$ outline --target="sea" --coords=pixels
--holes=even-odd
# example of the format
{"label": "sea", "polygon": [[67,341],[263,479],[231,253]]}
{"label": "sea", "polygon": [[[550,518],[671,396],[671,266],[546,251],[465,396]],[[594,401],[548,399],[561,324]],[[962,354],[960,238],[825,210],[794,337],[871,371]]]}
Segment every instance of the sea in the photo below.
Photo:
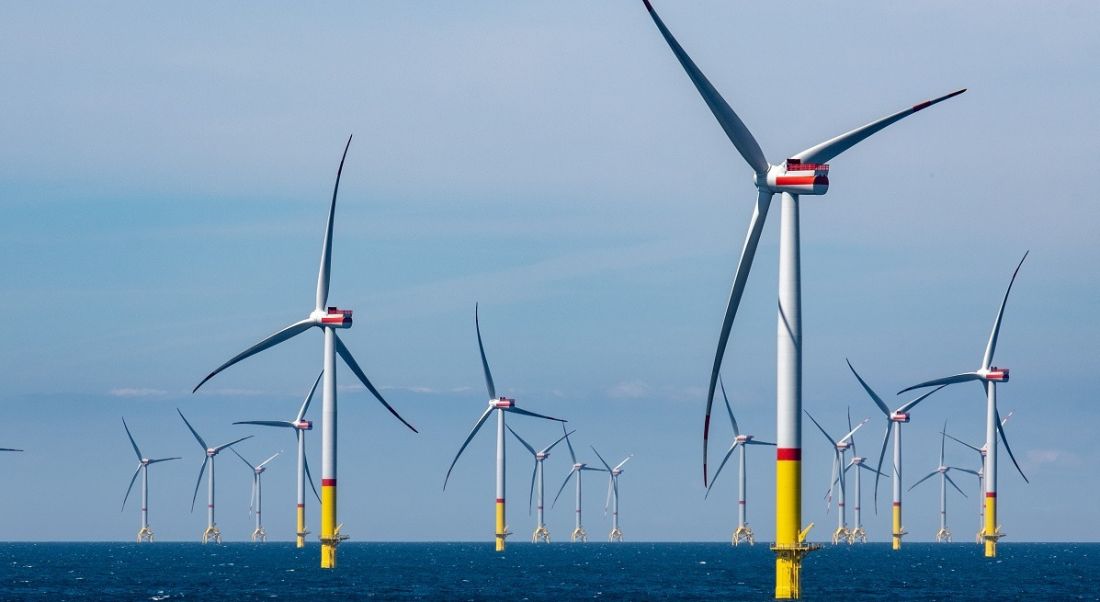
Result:
{"label": "sea", "polygon": [[[317,543],[298,550],[292,543],[232,543],[217,545],[159,542],[151,544],[121,543],[0,543],[0,599],[5,600],[497,600],[766,600],[773,599],[774,557],[766,544],[736,547],[715,543],[555,543],[549,545],[512,542],[505,553],[495,553],[490,543],[346,543],[340,546],[336,570],[320,570]],[[883,543],[827,546],[807,556],[803,566],[803,600],[1100,600],[1100,544],[1000,543],[996,559],[984,559],[980,546],[970,543],[907,543],[896,553]]]}

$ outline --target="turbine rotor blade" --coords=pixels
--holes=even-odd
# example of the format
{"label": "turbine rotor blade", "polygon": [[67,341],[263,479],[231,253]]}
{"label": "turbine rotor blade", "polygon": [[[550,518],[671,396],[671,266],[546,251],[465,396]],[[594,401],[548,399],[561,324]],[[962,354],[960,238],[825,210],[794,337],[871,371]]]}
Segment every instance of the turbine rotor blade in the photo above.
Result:
{"label": "turbine rotor blade", "polygon": [[608,464],[599,453],[594,446],[590,446],[593,451],[594,451],[601,462],[609,473],[611,472],[611,468]]}
{"label": "turbine rotor blade", "polygon": [[141,453],[130,431],[127,424],[123,416],[122,421],[124,425],[124,428],[138,460],[141,461],[143,458]]}
{"label": "turbine rotor blade", "polygon": [[917,486],[928,479],[937,474],[940,474],[938,470],[937,471],[933,471],[916,482],[907,490],[910,491]]}
{"label": "turbine rotor blade", "polygon": [[303,420],[317,388],[323,376],[324,371],[322,370],[319,374],[309,393],[306,397],[293,423],[298,423]]}
{"label": "turbine rotor blade", "polygon": [[[571,444],[568,431],[565,435],[566,442],[573,464],[578,464],[574,449]],[[562,423],[563,432],[567,431],[566,430],[563,422]]]}
{"label": "turbine rotor blade", "polygon": [[120,512],[124,510],[129,496],[136,480],[142,469],[143,465],[139,464],[138,468],[133,475],[125,494],[124,499]]}
{"label": "turbine rotor blade", "polygon": [[731,423],[735,437],[740,435],[739,428],[731,408],[724,386],[721,376],[719,376],[719,384],[723,398]]}
{"label": "turbine rotor blade", "polygon": [[529,516],[532,512],[533,498],[533,492],[538,469],[538,460],[536,459],[534,463],[529,494]]}
{"label": "turbine rotor blade", "polygon": [[[569,434],[575,433],[575,430],[568,432],[561,437],[549,446],[542,450],[543,454],[548,453],[557,445],[561,442],[566,439]],[[563,424],[563,431],[564,429],[564,422]]]}
{"label": "turbine rotor blade", "polygon": [[237,363],[249,357],[298,335],[317,324],[311,317],[290,325],[271,335],[232,358],[207,375],[192,391],[193,394],[204,384],[220,372]]}
{"label": "turbine rotor blade", "polygon": [[334,220],[334,215],[341,174],[352,137],[349,135],[338,169],[328,216],[322,250],[317,286],[315,310],[320,311],[325,309],[329,290]]}
{"label": "turbine rotor blade", "polygon": [[206,466],[210,459],[210,456],[204,456],[204,457],[196,483],[194,491],[192,503],[191,508],[191,512],[193,512],[195,502],[197,498],[197,494]]}
{"label": "turbine rotor blade", "polygon": [[831,447],[835,448],[837,441],[830,436],[825,430],[808,411],[809,410],[804,410],[804,412],[811,420],[827,440]]}
{"label": "turbine rotor blade", "polygon": [[283,452],[278,452],[273,455],[259,464],[256,468],[262,468],[281,454]]}
{"label": "turbine rotor blade", "polygon": [[562,423],[567,422],[566,420],[552,417],[528,411],[515,406],[508,408],[504,408],[504,411],[548,420],[561,422]]}
{"label": "turbine rotor blade", "polygon": [[321,500],[310,471],[308,461],[308,457],[303,456],[303,463],[305,474],[318,502],[322,501]]}
{"label": "turbine rotor blade", "polygon": [[556,495],[552,504],[552,507],[555,506],[557,501],[565,487],[574,474],[578,474],[579,479],[579,471],[573,467],[568,474]]}
{"label": "turbine rotor blade", "polygon": [[253,465],[234,449],[230,448],[231,453],[232,452],[245,463],[248,468],[254,472],[256,467]]}
{"label": "turbine rotor blade", "polygon": [[945,473],[944,476],[947,481],[961,494],[965,497],[968,497],[958,485],[951,479],[949,475]]}
{"label": "turbine rotor blade", "polygon": [[521,437],[514,430],[511,426],[506,424],[505,426],[515,437],[532,455],[537,456],[536,450],[532,447]]}
{"label": "turbine rotor blade", "polygon": [[856,431],[857,431],[869,421],[868,417],[861,422],[854,428],[838,441],[838,443],[843,443],[853,437]]}
{"label": "turbine rotor blade", "polygon": [[243,437],[226,444],[214,448],[214,452],[215,454],[227,448],[230,448],[238,443],[253,437],[253,435],[248,435],[250,436]]}
{"label": "turbine rotor blade", "polygon": [[480,355],[489,399],[497,399],[494,383],[486,356],[480,331],[478,309],[478,304],[475,304],[475,325],[477,336]]}
{"label": "turbine rotor blade", "polygon": [[877,513],[877,498],[878,486],[880,477],[885,476],[881,471],[882,464],[889,439],[892,425],[891,421],[887,417],[887,423],[880,451],[877,467],[875,471],[876,474],[874,488],[874,500],[876,515]]}
{"label": "turbine rotor blade", "polygon": [[408,428],[414,432],[418,433],[417,429],[397,413],[397,411],[384,399],[380,393],[373,385],[362,370],[340,338],[334,332],[333,335],[337,352],[347,365],[360,381],[388,411]]}
{"label": "turbine rotor blade", "polygon": [[167,457],[169,458],[150,459],[147,463],[149,465],[162,462],[183,459],[180,457]]}
{"label": "turbine rotor blade", "polygon": [[906,392],[916,389],[939,385],[941,386],[958,383],[972,381],[983,381],[982,377],[976,372],[968,372],[931,380],[907,387],[898,392],[899,395]]}
{"label": "turbine rotor blade", "polygon": [[457,461],[469,443],[483,425],[491,413],[496,408],[489,406],[479,418],[458,451],[451,464],[447,472],[443,488],[445,490],[450,475]]}
{"label": "turbine rotor blade", "polygon": [[[1030,482],[1022,470],[1013,453],[1006,437],[1002,423],[1000,419],[999,411],[995,410],[996,427],[1007,452],[1017,470],[1026,483],[1030,483]],[[995,386],[991,384],[987,384],[987,386]]]}
{"label": "turbine rotor blade", "polygon": [[716,471],[714,476],[710,481],[706,488],[704,499],[708,498],[710,493],[722,470],[740,442],[736,440],[730,447],[720,463]]}
{"label": "turbine rotor blade", "polygon": [[953,436],[944,432],[942,434],[947,437],[958,443],[963,445],[968,448],[976,452],[982,453],[980,449]]}
{"label": "turbine rotor blade", "polygon": [[898,410],[899,413],[907,413],[918,404],[925,399],[947,386],[945,383],[936,388],[912,400],[901,406]]}
{"label": "turbine rotor blade", "polygon": [[1027,256],[1029,251],[1022,257],[1013,274],[997,314],[985,352],[983,356],[982,364],[982,368],[988,370],[991,365],[999,335],[999,331],[1008,297],[1019,270]]}
{"label": "turbine rotor blade", "polygon": [[177,407],[177,411],[205,453],[209,446],[206,443],[190,424],[179,409]]}
{"label": "turbine rotor blade", "polygon": [[865,391],[884,414],[889,417],[891,413],[888,407],[881,398],[864,380],[854,368],[849,360],[845,359],[851,371],[855,376]]}
{"label": "turbine rotor blade", "polygon": [[256,425],[277,427],[290,428],[296,428],[296,422],[283,421],[253,420],[249,421],[238,421],[231,423],[235,425]]}
{"label": "turbine rotor blade", "polygon": [[614,466],[614,470],[620,470],[624,464],[625,465],[633,456],[633,454],[631,454],[621,462],[615,467]]}

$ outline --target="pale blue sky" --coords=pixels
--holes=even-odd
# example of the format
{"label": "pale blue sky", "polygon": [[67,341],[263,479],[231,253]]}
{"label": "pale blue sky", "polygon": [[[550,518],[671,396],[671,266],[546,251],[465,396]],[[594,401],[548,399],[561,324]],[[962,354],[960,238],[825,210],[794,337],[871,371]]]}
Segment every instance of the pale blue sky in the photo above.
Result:
{"label": "pale blue sky", "polygon": [[[730,472],[705,504],[698,470],[703,398],[726,295],[754,197],[750,173],[698,97],[637,0],[607,2],[467,3],[205,6],[1,4],[0,16],[0,308],[8,316],[0,351],[8,428],[0,443],[27,453],[1,457],[9,539],[131,539],[137,528],[137,505],[117,511],[134,463],[118,417],[125,415],[147,454],[186,456],[152,471],[152,525],[162,539],[198,539],[205,517],[186,513],[201,455],[173,409],[179,406],[210,441],[255,432],[228,424],[241,419],[291,417],[319,367],[320,337],[308,334],[220,375],[201,396],[187,393],[210,368],[311,308],[326,205],[343,140],[354,132],[338,205],[331,300],[356,311],[356,326],[343,338],[374,381],[422,434],[407,433],[341,371],[340,517],[354,540],[491,539],[492,436],[480,434],[441,495],[444,471],[485,401],[471,314],[476,301],[498,388],[532,410],[569,418],[581,448],[593,442],[608,459],[636,454],[623,478],[622,527],[630,540],[727,540],[735,522],[735,474]],[[832,161],[830,194],[803,203],[805,406],[837,432],[846,406],[874,420],[857,438],[868,455],[881,437],[880,418],[844,365],[846,355],[883,395],[924,378],[975,368],[1015,261],[1031,248],[1009,304],[996,363],[1012,368],[1012,382],[1001,388],[1001,412],[1017,411],[1007,431],[1033,482],[1028,487],[1001,461],[1001,510],[1009,541],[1100,539],[1074,502],[1096,498],[1095,403],[1100,264],[1092,161],[1100,152],[1096,3],[852,3],[800,7],[664,1],[656,5],[669,27],[749,126],[773,162],[859,124],[963,86],[968,93],[904,121]],[[727,356],[725,380],[743,428],[773,440],[777,213],[767,227]],[[917,409],[906,433],[906,483],[934,468],[942,420],[962,438],[978,442],[985,411],[978,386],[939,393]],[[219,458],[219,523],[230,540],[248,537],[248,473],[235,457]],[[818,434],[807,429],[804,516],[824,539],[836,520],[822,512],[830,456]],[[280,457],[265,476],[268,530],[283,539],[293,532],[293,462]],[[750,457],[750,518],[760,539],[772,538],[773,457],[765,450]],[[525,509],[529,458],[510,444],[510,526],[523,541],[534,526]],[[914,540],[931,539],[937,526],[935,486],[907,495],[905,524]],[[258,431],[240,450],[254,461],[293,444],[286,433]],[[965,540],[976,525],[974,486],[964,486],[971,499],[951,498],[951,526]],[[586,527],[599,538],[610,528],[601,508],[605,484],[589,479]],[[554,427],[518,419],[511,424],[536,445],[553,440]],[[560,540],[572,525],[567,499],[549,514],[550,531]],[[557,452],[547,465],[548,487],[556,488],[569,463]],[[866,512],[867,530],[878,541],[888,532],[887,515]],[[949,446],[949,461],[972,464],[969,452]],[[308,444],[318,467],[318,430]],[[718,422],[720,449],[729,429]]]}

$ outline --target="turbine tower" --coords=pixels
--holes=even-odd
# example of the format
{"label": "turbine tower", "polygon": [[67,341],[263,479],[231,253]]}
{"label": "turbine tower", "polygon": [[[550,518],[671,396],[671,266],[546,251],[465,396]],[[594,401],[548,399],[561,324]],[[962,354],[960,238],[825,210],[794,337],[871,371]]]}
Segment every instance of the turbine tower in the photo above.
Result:
{"label": "turbine tower", "polygon": [[995,557],[997,542],[1004,534],[997,523],[996,502],[997,478],[997,438],[998,432],[1011,459],[1023,475],[1005,436],[997,407],[996,388],[997,382],[1009,382],[1009,369],[996,367],[992,364],[1004,311],[1010,291],[1020,268],[1029,253],[1025,252],[1013,274],[995,319],[990,337],[978,370],[931,380],[903,389],[900,393],[915,389],[938,385],[942,387],[951,384],[970,381],[980,382],[985,390],[987,401],[986,424],[986,450],[984,474],[985,478],[985,511],[984,536],[986,557]]}
{"label": "turbine tower", "polygon": [[[985,506],[984,495],[984,467],[987,450],[985,444],[980,448],[967,443],[943,431],[945,436],[979,454],[979,468],[977,472],[979,487],[979,527],[975,538],[975,542],[980,545],[984,545],[985,526],[984,521]],[[1001,421],[1002,428],[1006,425],[1008,421],[1012,416],[1014,412],[1009,412]],[[1018,465],[1016,467],[1021,476],[1027,481],[1026,476],[1020,471]]]}
{"label": "turbine tower", "polygon": [[963,497],[968,497],[947,473],[952,470],[956,470],[978,476],[977,471],[946,465],[944,456],[946,435],[946,420],[944,426],[944,431],[941,431],[941,447],[939,463],[937,468],[913,484],[909,489],[910,491],[923,482],[936,475],[940,475],[940,527],[936,534],[936,542],[941,543],[951,543],[951,534],[947,524],[947,493],[946,486],[949,482]]}
{"label": "turbine tower", "polygon": [[883,413],[886,421],[886,426],[876,472],[874,498],[877,512],[877,495],[879,478],[887,444],[893,432],[893,454],[892,487],[893,496],[892,511],[892,549],[900,550],[903,535],[907,534],[902,525],[902,462],[901,425],[910,421],[910,411],[922,401],[945,386],[945,384],[904,404],[891,412],[879,395],[866,383],[854,368],[850,362],[846,360],[850,369],[866,392]]}
{"label": "turbine tower", "polygon": [[352,327],[352,311],[327,305],[329,289],[335,207],[342,169],[351,140],[349,135],[337,173],[324,236],[316,292],[315,307],[305,319],[285,327],[230,359],[205,377],[192,391],[197,391],[203,384],[228,367],[315,327],[323,330],[323,384],[321,438],[322,451],[321,540],[321,568],[336,568],[336,548],[347,536],[341,533],[342,524],[337,522],[337,423],[336,355],[338,354],[361,382],[387,410],[413,432],[418,431],[395,411],[369,380],[337,333],[336,329],[346,329]]}
{"label": "turbine tower", "polygon": [[570,432],[566,433],[550,445],[541,450],[537,451],[509,426],[506,427],[515,437],[534,457],[534,467],[532,475],[531,489],[529,493],[529,514],[537,480],[538,499],[537,506],[537,526],[532,536],[532,543],[544,542],[551,543],[550,534],[544,523],[544,462],[550,455],[550,450],[567,437]]}
{"label": "turbine tower", "polygon": [[622,466],[633,457],[633,454],[628,455],[625,459],[613,468],[607,463],[593,446],[590,446],[606,469],[609,473],[609,481],[607,499],[605,502],[605,515],[609,504],[612,508],[612,529],[609,535],[609,542],[623,542],[623,534],[619,526],[618,520],[619,512],[619,500],[618,481],[620,476],[623,472]]}
{"label": "turbine tower", "polygon": [[478,308],[475,303],[475,326],[482,365],[489,398],[488,407],[482,414],[461,446],[448,469],[443,487],[445,491],[450,474],[462,453],[493,411],[497,411],[496,466],[496,490],[495,515],[496,519],[495,538],[495,550],[502,553],[505,549],[505,539],[510,533],[507,529],[505,506],[505,413],[508,412],[565,423],[564,420],[535,413],[517,407],[514,399],[496,395],[495,386],[487,360],[480,332]]}
{"label": "turbine tower", "polygon": [[753,435],[741,434],[733,413],[720,377],[719,382],[721,390],[734,433],[734,440],[707,487],[705,498],[708,497],[723,468],[735,449],[739,449],[739,486],[738,509],[738,524],[732,536],[732,544],[737,547],[742,541],[754,546],[754,534],[746,519],[746,472],[745,449],[747,445],[756,445],[775,446],[775,443],[756,440]]}
{"label": "turbine tower", "polygon": [[[135,540],[139,543],[154,541],[154,535],[149,527],[148,516],[148,465],[182,458],[177,457],[150,459],[143,456],[132,435],[124,418],[122,418],[125,430],[134,451],[138,459],[139,464],[130,482],[125,495],[121,510],[124,510],[130,493],[139,473],[142,474],[141,527]],[[21,451],[23,450],[0,449],[0,451]]]}
{"label": "turbine tower", "polygon": [[202,536],[202,543],[205,544],[210,542],[221,543],[221,533],[215,523],[215,481],[214,460],[218,453],[242,441],[249,439],[251,435],[236,440],[229,443],[210,448],[187,420],[177,407],[177,411],[193,435],[205,454],[196,483],[191,509],[192,513],[203,474],[208,464],[210,468],[208,479],[208,522]]}
{"label": "turbine tower", "polygon": [[320,502],[320,497],[314,484],[309,468],[305,453],[305,432],[312,429],[313,423],[304,418],[323,373],[318,377],[302,404],[298,413],[294,419],[289,421],[275,421],[259,420],[234,422],[234,424],[242,424],[289,428],[293,429],[296,437],[297,449],[297,505],[296,509],[297,521],[296,544],[298,548],[304,547],[305,537],[309,532],[306,527],[305,514],[305,484],[307,480],[315,495],[316,499]]}
{"label": "turbine tower", "polygon": [[[849,438],[850,447],[853,457],[845,467],[844,470],[854,469],[855,480],[854,487],[853,527],[849,532],[849,545],[859,540],[862,544],[867,542],[866,532],[862,524],[861,511],[861,470],[866,470],[881,475],[878,471],[865,464],[866,458],[859,456],[856,447],[856,440],[854,435]],[[852,428],[849,408],[848,417],[848,427]]]}
{"label": "turbine tower", "polygon": [[251,540],[255,543],[261,543],[266,542],[266,532],[263,527],[262,520],[262,475],[266,470],[266,465],[277,457],[281,452],[276,453],[258,465],[253,465],[234,449],[230,450],[245,463],[249,467],[252,472],[252,482],[249,511],[255,513],[255,528],[251,536]]}
{"label": "turbine tower", "polygon": [[843,438],[835,439],[827,433],[824,429],[809,412],[804,410],[806,414],[822,433],[831,447],[833,447],[834,457],[830,479],[830,485],[826,500],[831,501],[834,483],[838,483],[839,487],[838,504],[838,525],[832,536],[832,542],[835,546],[838,542],[847,541],[850,545],[852,542],[852,534],[849,530],[846,523],[845,495],[846,489],[844,457],[851,446],[850,440],[856,431],[869,421],[869,417],[851,429]]}
{"label": "turbine tower", "polygon": [[799,219],[799,195],[822,195],[828,191],[828,161],[882,129],[925,108],[962,93],[964,89],[920,103],[823,142],[794,155],[778,165],[770,165],[759,145],[746,126],[702,73],[665,26],[648,0],[642,0],[649,14],[676,57],[732,143],[754,172],[754,184],[759,192],[732,286],[711,373],[704,424],[703,469],[705,486],[707,479],[707,444],[710,415],[718,376],[733,321],[737,311],[773,195],[781,194],[777,368],[777,417],[776,520],[776,598],[799,598],[802,558],[814,547],[804,542],[810,527],[801,527],[801,389],[802,355]]}
{"label": "turbine tower", "polygon": [[553,505],[555,505],[565,487],[573,476],[576,475],[575,504],[575,526],[570,538],[571,542],[575,543],[579,541],[583,543],[587,543],[587,535],[582,523],[582,471],[604,471],[604,469],[593,467],[578,461],[568,436],[566,441],[573,464],[554,499]]}

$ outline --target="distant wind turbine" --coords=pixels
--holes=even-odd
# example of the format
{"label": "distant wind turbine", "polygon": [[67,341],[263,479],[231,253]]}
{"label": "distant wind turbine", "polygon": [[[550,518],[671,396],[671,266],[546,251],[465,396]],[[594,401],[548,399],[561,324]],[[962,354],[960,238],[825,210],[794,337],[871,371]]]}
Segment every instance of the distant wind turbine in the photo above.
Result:
{"label": "distant wind turbine", "polygon": [[573,464],[555,497],[553,504],[555,505],[565,487],[571,478],[576,477],[575,500],[575,527],[571,534],[571,542],[587,542],[587,535],[582,522],[582,471],[604,471],[604,469],[589,466],[585,463],[579,462],[570,441],[567,435],[566,441]]}
{"label": "distant wind turbine", "polygon": [[[965,442],[943,431],[945,436],[979,454],[979,467],[977,471],[979,488],[979,510],[978,514],[979,520],[979,527],[975,538],[975,542],[980,545],[984,545],[985,539],[985,525],[984,521],[985,507],[984,493],[985,489],[984,480],[984,468],[987,449],[984,444],[980,448]],[[1003,428],[1015,412],[1010,412],[1001,419],[1002,435],[1004,434]],[[1026,477],[1020,470],[1018,466],[1016,466],[1018,472],[1026,481]]]}
{"label": "distant wind turbine", "polygon": [[510,425],[506,427],[515,437],[534,457],[534,467],[532,475],[531,489],[529,495],[529,513],[537,482],[537,525],[532,537],[532,543],[551,543],[551,537],[544,520],[544,462],[550,455],[550,450],[567,437],[571,432],[566,433],[550,445],[537,451],[520,436]]}
{"label": "distant wind turbine", "polygon": [[936,542],[941,543],[951,543],[951,534],[947,524],[947,493],[946,486],[949,482],[957,491],[965,497],[967,496],[948,474],[951,469],[979,476],[977,472],[972,470],[946,465],[945,460],[946,420],[941,435],[941,449],[937,468],[913,484],[909,489],[910,491],[923,482],[936,475],[940,475],[940,527],[936,534]]}
{"label": "distant wind turbine", "polygon": [[266,465],[282,453],[279,451],[261,463],[254,466],[239,453],[234,449],[230,450],[249,467],[252,472],[252,482],[249,511],[255,515],[255,528],[251,536],[252,541],[258,543],[266,542],[266,532],[263,527],[262,520],[262,475],[266,470]]}
{"label": "distant wind turbine", "polygon": [[850,545],[853,541],[846,523],[846,517],[845,498],[846,486],[844,456],[851,446],[850,440],[859,429],[868,422],[869,418],[865,419],[853,428],[850,427],[850,415],[849,420],[850,431],[840,439],[834,439],[809,412],[804,410],[807,415],[824,436],[829,444],[833,449],[834,457],[830,479],[830,487],[826,498],[831,501],[834,482],[838,484],[838,525],[832,536],[832,544],[847,541]]}
{"label": "distant wind turbine", "polygon": [[617,465],[612,468],[597,451],[594,446],[590,446],[601,462],[609,473],[609,478],[607,500],[605,503],[605,515],[609,504],[612,509],[612,529],[609,535],[609,542],[623,542],[623,534],[619,526],[619,494],[618,483],[620,475],[623,473],[623,465],[633,457],[633,453],[629,455]]}
{"label": "distant wind turbine", "polygon": [[205,544],[210,542],[221,543],[222,537],[215,521],[215,457],[223,450],[252,437],[251,435],[236,440],[216,447],[208,446],[177,407],[177,411],[200,446],[205,454],[196,483],[191,509],[193,511],[203,474],[209,463],[208,488],[208,522],[202,536],[202,543]]}
{"label": "distant wind turbine", "polygon": [[[139,463],[127,489],[122,506],[123,511],[139,472],[142,476],[141,527],[136,537],[137,543],[154,542],[154,535],[149,527],[148,516],[148,467],[153,464],[182,458],[176,457],[150,459],[143,456],[132,435],[124,418],[122,418],[125,430]],[[22,451],[5,449],[0,451]]]}

